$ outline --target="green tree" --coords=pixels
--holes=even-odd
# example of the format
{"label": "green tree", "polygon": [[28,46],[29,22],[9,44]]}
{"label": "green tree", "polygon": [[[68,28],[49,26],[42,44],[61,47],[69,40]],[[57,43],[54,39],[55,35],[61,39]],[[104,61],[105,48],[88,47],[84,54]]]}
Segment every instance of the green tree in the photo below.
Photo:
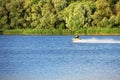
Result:
{"label": "green tree", "polygon": [[109,19],[112,14],[112,11],[111,11],[109,3],[105,0],[98,0],[95,2],[96,6],[96,10],[93,16],[93,20],[94,20],[92,24],[94,25],[92,26],[97,26],[101,27],[100,23],[98,23],[105,19],[105,17]]}
{"label": "green tree", "polygon": [[0,3],[0,28],[9,29],[10,28],[9,23],[10,25],[10,14],[9,7],[8,7],[10,4],[10,0],[3,0],[5,1],[1,0]]}
{"label": "green tree", "polygon": [[23,29],[30,28],[35,29],[33,28],[44,29],[68,29],[74,31],[78,30],[81,28],[88,28],[92,26],[99,27],[120,27],[120,0],[0,0],[0,29],[17,29],[15,28]]}
{"label": "green tree", "polygon": [[70,4],[64,13],[64,18],[66,21],[66,26],[71,30],[77,30],[84,27],[89,26],[90,26],[92,21],[92,17],[91,17],[94,12],[95,6],[94,8],[94,4],[90,1],[91,2],[85,2],[87,3],[81,2],[78,3],[78,2]]}
{"label": "green tree", "polygon": [[66,7],[67,1],[65,0],[52,0],[52,2],[54,5],[54,7],[57,13],[64,9]]}

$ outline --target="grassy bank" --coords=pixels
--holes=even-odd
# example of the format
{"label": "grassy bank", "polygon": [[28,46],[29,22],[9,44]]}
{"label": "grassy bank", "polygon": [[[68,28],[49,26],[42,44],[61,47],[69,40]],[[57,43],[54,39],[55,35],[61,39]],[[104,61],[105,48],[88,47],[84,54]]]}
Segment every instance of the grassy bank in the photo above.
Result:
{"label": "grassy bank", "polygon": [[66,29],[61,30],[63,29],[50,29],[52,30],[48,29],[20,29],[6,30],[0,30],[0,34],[7,35],[73,35],[77,34],[82,35],[120,35],[120,28],[82,28],[84,29],[80,29],[76,31],[71,31],[67,29],[65,30]]}

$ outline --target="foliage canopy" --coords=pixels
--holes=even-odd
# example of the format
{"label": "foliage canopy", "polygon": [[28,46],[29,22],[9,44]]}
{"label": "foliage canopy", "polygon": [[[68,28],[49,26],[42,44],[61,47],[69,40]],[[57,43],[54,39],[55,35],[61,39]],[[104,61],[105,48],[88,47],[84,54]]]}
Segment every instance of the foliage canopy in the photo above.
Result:
{"label": "foliage canopy", "polygon": [[24,29],[28,28],[33,29],[37,28],[38,29],[63,29],[74,30],[78,30],[82,28],[96,27],[105,28],[110,28],[115,27],[119,28],[120,26],[120,0],[0,0],[0,29]]}

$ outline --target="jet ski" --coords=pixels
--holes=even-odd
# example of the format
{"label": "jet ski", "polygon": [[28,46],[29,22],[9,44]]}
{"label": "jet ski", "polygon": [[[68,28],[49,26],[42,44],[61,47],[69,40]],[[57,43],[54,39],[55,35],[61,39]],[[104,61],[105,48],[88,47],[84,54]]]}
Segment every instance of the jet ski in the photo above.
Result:
{"label": "jet ski", "polygon": [[71,40],[74,42],[76,42],[80,40],[79,36],[78,35],[76,36]]}

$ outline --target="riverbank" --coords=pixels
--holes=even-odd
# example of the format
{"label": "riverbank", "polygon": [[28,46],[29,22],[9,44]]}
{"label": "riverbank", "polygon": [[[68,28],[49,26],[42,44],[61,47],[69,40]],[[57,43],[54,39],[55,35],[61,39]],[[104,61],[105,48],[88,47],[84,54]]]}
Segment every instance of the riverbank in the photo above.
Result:
{"label": "riverbank", "polygon": [[80,29],[76,31],[71,31],[67,29],[19,29],[5,30],[0,30],[0,34],[3,35],[77,35],[75,34],[80,35],[120,35],[120,28],[83,28],[85,29]]}

